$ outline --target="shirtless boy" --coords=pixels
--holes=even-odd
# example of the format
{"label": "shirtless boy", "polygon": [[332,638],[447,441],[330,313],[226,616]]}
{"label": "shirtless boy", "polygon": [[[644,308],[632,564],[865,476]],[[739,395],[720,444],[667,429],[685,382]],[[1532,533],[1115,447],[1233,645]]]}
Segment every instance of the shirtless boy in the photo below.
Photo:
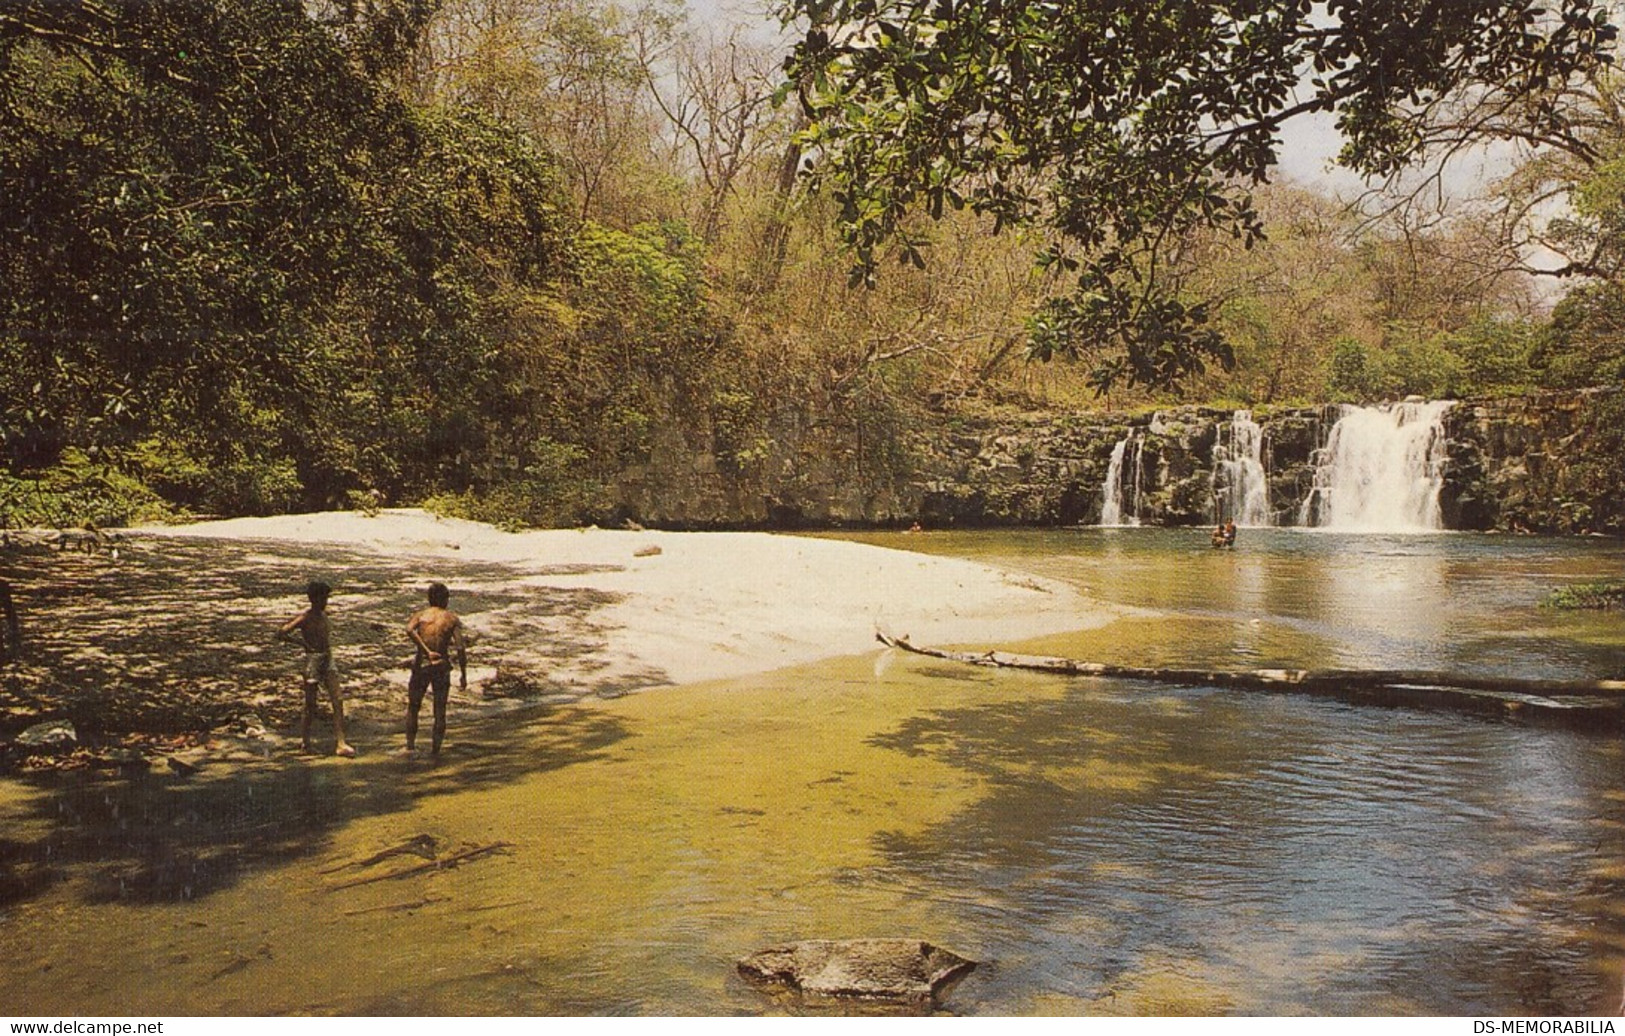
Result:
{"label": "shirtless boy", "polygon": [[302,749],[307,753],[311,751],[310,730],[317,706],[318,685],[325,686],[332,708],[336,739],[335,755],[354,758],[356,752],[346,741],[344,729],[343,701],[331,653],[331,624],[325,608],[332,589],[325,582],[311,581],[306,588],[311,607],[281,628],[276,638],[284,642],[301,644],[305,652],[303,678],[304,706],[301,722]]}
{"label": "shirtless boy", "polygon": [[466,691],[467,686],[465,633],[460,618],[448,609],[449,591],[444,584],[436,582],[428,587],[429,606],[415,613],[407,623],[407,632],[417,649],[408,689],[409,704],[406,734],[406,752],[414,753],[421,705],[426,691],[433,688],[432,756],[439,756],[446,727],[446,714],[450,685],[450,654],[455,651],[460,671],[460,689]]}

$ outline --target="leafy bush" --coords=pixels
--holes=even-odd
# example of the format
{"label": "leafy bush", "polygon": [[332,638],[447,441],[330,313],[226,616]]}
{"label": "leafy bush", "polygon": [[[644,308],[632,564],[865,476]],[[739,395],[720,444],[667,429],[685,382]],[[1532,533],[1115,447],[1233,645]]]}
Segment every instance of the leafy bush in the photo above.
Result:
{"label": "leafy bush", "polygon": [[434,495],[421,502],[421,506],[432,513],[488,523],[511,532],[524,529],[576,526],[608,512],[610,495],[602,484],[581,471],[587,455],[577,446],[546,441],[536,446],[537,462],[528,466],[520,477],[480,491],[471,489]]}
{"label": "leafy bush", "polygon": [[1328,388],[1331,398],[1338,401],[1364,402],[1383,395],[1384,377],[1380,361],[1372,356],[1365,346],[1353,339],[1346,338],[1337,342],[1333,348]]}
{"label": "leafy bush", "polygon": [[213,514],[264,514],[284,512],[294,507],[300,500],[304,489],[293,460],[253,454],[241,447],[224,451],[224,455],[207,461],[178,440],[159,436],[142,440],[124,455],[126,467],[150,490],[186,509]]}
{"label": "leafy bush", "polygon": [[1573,291],[1554,309],[1551,322],[1534,353],[1533,363],[1542,370],[1544,383],[1550,387],[1572,388],[1625,383],[1625,283],[1606,282],[1582,287]]}
{"label": "leafy bush", "polygon": [[1555,609],[1570,610],[1586,609],[1605,610],[1625,604],[1625,584],[1615,583],[1585,583],[1567,586],[1551,592],[1541,603],[1542,607]]}
{"label": "leafy bush", "polygon": [[1452,398],[1461,396],[1466,379],[1463,362],[1438,337],[1413,339],[1397,345],[1385,360],[1387,394],[1398,396],[1420,395],[1429,398]]}
{"label": "leafy bush", "polygon": [[54,527],[63,528],[84,526],[113,527],[170,520],[182,515],[143,482],[107,464],[96,462],[79,450],[67,450],[60,463],[46,470],[19,475],[0,474],[0,528]]}

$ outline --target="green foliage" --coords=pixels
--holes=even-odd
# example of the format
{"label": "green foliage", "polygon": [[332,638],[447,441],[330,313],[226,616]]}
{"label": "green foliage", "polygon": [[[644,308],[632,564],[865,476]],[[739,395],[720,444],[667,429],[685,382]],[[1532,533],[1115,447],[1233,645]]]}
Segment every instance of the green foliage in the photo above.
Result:
{"label": "green foliage", "polygon": [[1625,532],[1625,480],[1620,477],[1625,468],[1625,392],[1616,385],[1591,396],[1591,405],[1586,407],[1579,434],[1587,446],[1583,460],[1573,466],[1570,473],[1576,497],[1586,501],[1587,514],[1576,516],[1570,527],[1577,531],[1606,532],[1617,535]]}
{"label": "green foliage", "polygon": [[[1612,132],[1595,135],[1589,145],[1591,160],[1583,165],[1582,174],[1559,178],[1568,189],[1568,210],[1548,224],[1547,233],[1553,246],[1572,258],[1572,272],[1613,282],[1625,275],[1625,139],[1621,139],[1617,114],[1613,120],[1594,120],[1594,124]],[[1617,90],[1610,86],[1599,91],[1606,106],[1618,104]]]}
{"label": "green foliage", "polygon": [[1553,387],[1574,388],[1625,383],[1625,282],[1605,281],[1575,289],[1555,308],[1549,329],[1534,351],[1533,364],[1542,370],[1545,383]]}
{"label": "green foliage", "polygon": [[433,495],[420,505],[434,513],[492,524],[511,532],[533,527],[551,527],[581,524],[608,512],[608,493],[604,486],[585,472],[585,452],[573,445],[543,442],[535,446],[536,461],[517,478],[483,489]]}
{"label": "green foliage", "polygon": [[1417,395],[1435,399],[1459,397],[1465,393],[1465,367],[1458,355],[1448,347],[1443,337],[1417,334],[1411,329],[1400,329],[1402,337],[1390,347],[1383,366],[1388,394],[1398,396]]}
{"label": "green foliage", "polygon": [[[1133,385],[1173,386],[1205,370],[1209,360],[1228,368],[1234,365],[1234,353],[1228,341],[1209,326],[1206,306],[1188,306],[1176,298],[1139,299],[1118,290],[1047,300],[1029,321],[1029,357],[1045,362],[1061,356],[1073,360],[1092,354],[1098,354],[1087,380],[1103,395],[1119,384]],[[1125,347],[1100,356],[1100,343],[1119,339]]]}
{"label": "green foliage", "polygon": [[1528,322],[1485,319],[1451,332],[1435,333],[1410,325],[1389,326],[1387,346],[1371,348],[1352,338],[1341,339],[1332,348],[1326,387],[1332,399],[1362,402],[1413,395],[1437,399],[1511,394],[1526,391],[1536,382],[1529,358],[1541,329]]}
{"label": "green foliage", "polygon": [[468,481],[472,458],[511,448],[524,465],[524,447],[507,441],[508,418],[527,405],[519,336],[570,272],[569,227],[553,161],[526,138],[472,111],[408,105],[388,84],[412,50],[431,5],[417,0],[312,6],[296,1],[177,0],[166,4],[30,5],[0,13],[0,175],[9,192],[0,225],[0,402],[0,446],[12,470],[48,468],[70,445],[91,446],[153,462],[150,443],[164,442],[153,483],[191,507],[238,513],[337,503],[355,489],[393,494]]}
{"label": "green foliage", "polygon": [[654,428],[703,421],[719,378],[726,379],[728,331],[707,306],[701,245],[685,225],[669,223],[639,225],[625,232],[586,223],[578,239],[579,281],[570,295],[571,313],[558,346],[539,358],[545,369],[532,427],[532,438],[548,437],[581,445],[595,477],[607,479],[624,465],[646,460]]}
{"label": "green foliage", "polygon": [[1381,397],[1387,384],[1380,363],[1363,344],[1353,339],[1341,339],[1333,348],[1327,387],[1333,400],[1361,402]]}
{"label": "green foliage", "polygon": [[253,452],[244,446],[229,450],[211,449],[205,454],[185,439],[154,435],[119,453],[123,469],[164,498],[196,513],[233,515],[281,513],[295,508],[301,501],[303,488],[294,458]]}
{"label": "green foliage", "polygon": [[1534,321],[1481,319],[1459,330],[1442,336],[1443,345],[1459,360],[1462,374],[1461,395],[1504,395],[1528,391],[1540,382],[1531,361],[1544,328]]}
{"label": "green foliage", "polygon": [[1606,610],[1625,605],[1625,584],[1604,582],[1574,584],[1554,590],[1542,600],[1541,607],[1564,610]]}
{"label": "green foliage", "polygon": [[61,528],[86,526],[109,527],[166,521],[180,514],[138,479],[107,464],[95,461],[79,450],[65,450],[58,464],[24,478],[0,473],[0,528],[56,527]]}
{"label": "green foliage", "polygon": [[786,92],[795,91],[811,121],[802,143],[818,157],[813,180],[834,194],[842,233],[854,253],[854,281],[870,282],[887,246],[904,264],[923,265],[922,241],[907,216],[968,207],[1001,225],[1037,224],[1051,236],[1040,264],[1074,282],[1070,299],[1048,308],[1034,326],[1038,356],[1089,352],[1097,385],[1178,382],[1212,359],[1225,361],[1199,307],[1184,305],[1162,278],[1173,252],[1198,230],[1215,230],[1251,244],[1263,231],[1245,187],[1265,180],[1278,157],[1281,124],[1302,112],[1332,112],[1345,139],[1344,163],[1361,172],[1386,175],[1412,159],[1425,113],[1436,102],[1491,84],[1541,128],[1562,124],[1557,107],[1539,101],[1546,87],[1596,63],[1615,35],[1599,0],[1563,0],[1551,14],[1533,0],[1512,4],[1473,0],[1402,0],[1377,12],[1356,1],[1323,8],[1290,0],[1244,4],[1166,0],[1123,6],[1082,1],[952,4],[929,0],[782,0],[785,20],[802,18],[807,29],[787,67]]}
{"label": "green foliage", "polygon": [[[0,10],[0,176],[10,189],[0,230],[0,461],[17,473],[48,469],[75,446],[93,447],[176,503],[207,513],[250,513],[440,495],[465,510],[528,523],[579,520],[602,512],[606,479],[649,456],[658,437],[674,430],[703,448],[712,401],[730,399],[726,433],[746,442],[761,412],[728,395],[758,399],[731,363],[729,329],[711,313],[700,240],[677,221],[575,226],[558,160],[518,127],[553,134],[562,124],[529,108],[505,120],[490,109],[407,99],[432,5],[422,0],[308,4],[300,0],[179,0],[167,5],[32,5]],[[580,77],[577,115],[614,118],[592,89],[645,89],[634,50],[609,8],[563,7],[551,60]],[[669,34],[668,16],[650,8],[651,25]],[[600,174],[573,164],[569,176],[584,183]]]}

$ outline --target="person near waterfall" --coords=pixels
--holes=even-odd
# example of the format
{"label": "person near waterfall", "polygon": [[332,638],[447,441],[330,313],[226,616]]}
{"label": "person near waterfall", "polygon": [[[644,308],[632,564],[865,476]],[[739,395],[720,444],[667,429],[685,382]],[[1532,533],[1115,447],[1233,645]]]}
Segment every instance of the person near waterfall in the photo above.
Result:
{"label": "person near waterfall", "polygon": [[1226,521],[1223,528],[1223,546],[1227,548],[1233,548],[1235,545],[1237,530],[1236,524],[1232,518]]}

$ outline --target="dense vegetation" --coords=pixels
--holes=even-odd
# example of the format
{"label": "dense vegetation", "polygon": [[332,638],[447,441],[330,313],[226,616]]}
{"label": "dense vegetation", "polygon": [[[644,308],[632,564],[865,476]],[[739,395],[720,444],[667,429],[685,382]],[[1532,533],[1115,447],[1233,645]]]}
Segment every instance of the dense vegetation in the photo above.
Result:
{"label": "dense vegetation", "polygon": [[1561,588],[1550,593],[1542,602],[1543,607],[1565,610],[1608,610],[1625,604],[1625,585],[1614,583],[1581,583]]}
{"label": "dense vegetation", "polygon": [[[1151,5],[1130,37],[1095,4],[1063,5],[1116,71],[1067,79],[1081,55],[1051,55],[1059,30],[1022,4],[794,3],[801,42],[785,75],[786,48],[690,21],[679,4],[604,0],[9,0],[0,19],[0,518],[11,524],[422,502],[476,517],[539,524],[616,518],[625,474],[704,454],[745,493],[794,476],[810,455],[881,483],[925,414],[1004,406],[1120,406],[1190,397],[1251,403],[1493,393],[1617,383],[1625,376],[1625,134],[1605,12],[1575,0],[1546,15],[1465,0],[1420,6],[1440,22],[1425,49],[1344,1],[1333,33],[1292,3]],[[1283,124],[1300,107],[1338,113],[1351,167],[1391,179],[1354,204],[1271,174]],[[1492,140],[1503,176],[1472,197],[1433,190],[1437,160]],[[1290,105],[1280,89],[1301,65],[1320,68],[1322,104]],[[1219,126],[1223,147],[1197,146]]]}

